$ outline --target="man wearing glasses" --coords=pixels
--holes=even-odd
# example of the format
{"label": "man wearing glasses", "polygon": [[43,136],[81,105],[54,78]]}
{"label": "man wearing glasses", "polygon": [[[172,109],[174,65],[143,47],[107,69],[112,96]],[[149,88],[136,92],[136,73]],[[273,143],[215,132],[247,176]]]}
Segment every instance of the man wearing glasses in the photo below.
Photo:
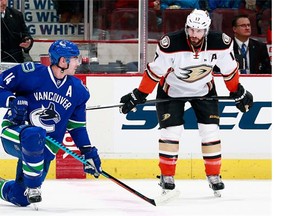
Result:
{"label": "man wearing glasses", "polygon": [[234,34],[234,46],[233,48],[235,56],[239,64],[239,67],[241,74],[271,74],[272,72],[270,60],[267,49],[266,44],[259,41],[251,38],[251,24],[248,15],[239,15],[234,18],[232,22],[232,26]]}

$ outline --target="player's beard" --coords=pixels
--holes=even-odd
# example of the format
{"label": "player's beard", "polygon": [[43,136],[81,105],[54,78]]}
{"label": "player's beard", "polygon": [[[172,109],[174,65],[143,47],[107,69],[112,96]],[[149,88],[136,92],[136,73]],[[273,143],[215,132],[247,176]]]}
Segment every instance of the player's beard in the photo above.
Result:
{"label": "player's beard", "polygon": [[204,39],[204,37],[203,37],[200,39],[196,37],[189,37],[190,44],[194,46],[192,47],[199,47],[202,43],[202,42]]}

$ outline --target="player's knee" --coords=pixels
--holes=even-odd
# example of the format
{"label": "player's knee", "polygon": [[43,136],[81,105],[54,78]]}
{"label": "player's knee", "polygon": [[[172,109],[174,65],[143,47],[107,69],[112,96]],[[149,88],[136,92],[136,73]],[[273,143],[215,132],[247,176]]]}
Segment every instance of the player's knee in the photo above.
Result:
{"label": "player's knee", "polygon": [[43,128],[37,127],[27,127],[21,132],[20,139],[22,147],[22,150],[26,150],[28,152],[34,152],[43,153],[45,145],[45,142],[46,132]]}
{"label": "player's knee", "polygon": [[199,130],[199,134],[202,140],[202,143],[209,142],[213,141],[220,140],[219,131],[219,126],[216,124],[200,124],[199,122],[198,126]]}
{"label": "player's knee", "polygon": [[160,132],[160,135],[161,139],[166,140],[179,140],[181,136],[182,132],[184,128],[183,129],[183,125],[178,125],[180,126],[173,126],[165,128],[162,128]]}

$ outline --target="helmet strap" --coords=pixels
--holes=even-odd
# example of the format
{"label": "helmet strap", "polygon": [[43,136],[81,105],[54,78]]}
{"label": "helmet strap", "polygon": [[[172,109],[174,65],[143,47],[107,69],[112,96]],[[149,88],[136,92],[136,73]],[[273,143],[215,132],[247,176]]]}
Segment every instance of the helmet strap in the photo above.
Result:
{"label": "helmet strap", "polygon": [[66,58],[67,66],[68,67],[64,68],[59,66],[59,63],[60,59],[60,57],[57,64],[55,65],[62,70],[59,72],[64,73],[64,69],[65,70],[69,68],[69,62]]}
{"label": "helmet strap", "polygon": [[68,62],[68,66],[65,68],[59,66],[59,64],[56,65],[57,67],[61,69],[61,73],[64,73],[64,69],[65,70],[69,68],[69,64]]}

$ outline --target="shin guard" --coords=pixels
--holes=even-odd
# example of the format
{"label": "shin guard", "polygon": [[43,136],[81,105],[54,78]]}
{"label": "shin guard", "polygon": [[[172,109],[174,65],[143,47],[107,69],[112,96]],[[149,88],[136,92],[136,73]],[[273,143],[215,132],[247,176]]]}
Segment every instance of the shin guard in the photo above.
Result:
{"label": "shin guard", "polygon": [[39,127],[27,127],[21,132],[22,156],[22,166],[24,177],[24,182],[26,186],[30,188],[34,188],[38,187],[42,184],[41,180],[43,172],[44,160],[44,153],[45,143],[46,131],[43,129]]}
{"label": "shin guard", "polygon": [[179,139],[182,133],[183,129],[183,125],[179,125],[181,126],[177,126],[169,127],[161,129],[161,137],[159,140],[159,165],[161,172],[162,175],[167,176],[173,176],[175,175],[177,159],[178,159],[179,145]]}
{"label": "shin guard", "polygon": [[202,139],[202,153],[204,161],[205,167],[205,172],[207,176],[210,175],[218,175],[220,174],[221,164],[221,142],[219,138],[219,126],[215,124],[200,124],[198,125],[199,129],[199,133]]}

